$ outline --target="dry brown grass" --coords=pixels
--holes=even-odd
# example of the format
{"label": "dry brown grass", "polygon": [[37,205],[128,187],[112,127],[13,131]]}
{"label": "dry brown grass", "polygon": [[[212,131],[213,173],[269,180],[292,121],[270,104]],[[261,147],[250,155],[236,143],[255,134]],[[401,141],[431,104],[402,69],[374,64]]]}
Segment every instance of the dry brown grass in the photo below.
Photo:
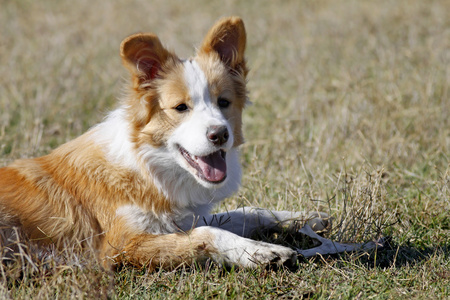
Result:
{"label": "dry brown grass", "polygon": [[450,103],[449,99],[450,65],[450,5],[447,0],[373,1],[186,1],[60,1],[0,0],[0,26],[2,30],[0,48],[0,165],[5,165],[14,159],[45,154],[58,145],[79,135],[96,123],[113,107],[126,74],[118,55],[118,45],[125,36],[138,31],[152,31],[158,34],[164,43],[182,56],[190,56],[211,24],[221,16],[237,14],[244,18],[248,33],[248,59],[251,69],[249,86],[252,105],[246,111],[244,120],[247,143],[242,147],[244,178],[241,192],[221,206],[228,208],[248,204],[277,209],[322,209],[335,216],[334,238],[348,240],[365,240],[382,233],[391,235],[395,246],[366,259],[353,256],[307,262],[296,273],[280,272],[271,273],[239,271],[223,274],[218,269],[152,273],[124,269],[112,277],[101,272],[95,264],[82,268],[68,263],[61,266],[37,266],[37,272],[27,262],[4,266],[1,271],[0,297],[23,298],[31,297],[48,298],[99,297],[106,294],[117,298],[148,297],[298,297],[328,298],[379,297],[445,298],[449,296],[450,187]]}

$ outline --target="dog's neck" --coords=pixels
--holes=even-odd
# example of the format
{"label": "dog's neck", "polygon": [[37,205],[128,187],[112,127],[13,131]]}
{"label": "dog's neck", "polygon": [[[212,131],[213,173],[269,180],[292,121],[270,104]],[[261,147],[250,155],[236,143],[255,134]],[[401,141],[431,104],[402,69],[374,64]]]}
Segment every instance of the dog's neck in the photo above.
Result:
{"label": "dog's neck", "polygon": [[[158,148],[148,145],[137,148],[132,142],[130,137],[131,128],[125,117],[126,113],[126,107],[121,107],[110,113],[106,119],[91,130],[91,136],[95,143],[101,145],[109,162],[138,173],[157,189],[170,203],[172,212],[179,219],[192,215],[203,215],[209,212],[214,205],[233,194],[239,188],[241,177],[241,172],[238,149],[234,148],[227,153],[228,169],[228,178],[224,183],[216,188],[207,188],[203,186],[188,172],[179,166],[169,150],[164,146]],[[152,199],[145,199],[145,201],[152,201]]]}

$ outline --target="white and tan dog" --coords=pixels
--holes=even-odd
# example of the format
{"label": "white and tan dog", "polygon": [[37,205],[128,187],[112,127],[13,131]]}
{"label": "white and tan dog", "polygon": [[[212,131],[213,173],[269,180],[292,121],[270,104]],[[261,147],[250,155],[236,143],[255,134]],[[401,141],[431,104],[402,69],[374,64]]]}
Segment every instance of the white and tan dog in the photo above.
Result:
{"label": "white and tan dog", "polygon": [[[235,16],[221,20],[211,28],[194,58],[183,60],[164,48],[155,34],[134,34],[121,43],[120,54],[124,64],[131,74],[131,84],[128,94],[117,109],[110,113],[106,120],[76,139],[61,146],[46,156],[34,159],[19,160],[0,170],[0,225],[2,229],[2,247],[6,250],[19,236],[44,248],[51,245],[61,248],[84,241],[90,241],[106,266],[124,262],[151,268],[170,268],[185,263],[210,259],[222,264],[252,267],[259,265],[292,263],[296,260],[297,252],[287,247],[248,239],[256,229],[275,227],[295,219],[317,218],[309,221],[318,230],[323,229],[322,218],[326,215],[283,212],[271,212],[259,209],[247,208],[215,215],[209,213],[213,206],[235,192],[240,185],[241,173],[238,148],[243,142],[241,118],[247,99],[246,81],[247,69],[245,60],[246,34],[243,21]],[[352,250],[344,245],[334,244],[330,247],[310,250],[311,254]],[[301,230],[317,238],[321,239],[307,226]]]}

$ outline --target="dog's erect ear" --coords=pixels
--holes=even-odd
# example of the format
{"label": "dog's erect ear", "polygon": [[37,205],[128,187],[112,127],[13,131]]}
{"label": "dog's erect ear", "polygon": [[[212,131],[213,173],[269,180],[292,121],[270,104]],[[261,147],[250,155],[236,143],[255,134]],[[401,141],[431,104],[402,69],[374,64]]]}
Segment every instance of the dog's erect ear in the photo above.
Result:
{"label": "dog's erect ear", "polygon": [[139,85],[145,82],[149,82],[157,77],[163,65],[171,58],[175,58],[175,56],[163,47],[159,39],[156,35],[149,33],[138,33],[130,36],[122,41],[120,49],[120,54],[124,64],[131,73],[135,84]]}
{"label": "dog's erect ear", "polygon": [[200,51],[204,53],[217,52],[221,60],[227,65],[233,69],[235,69],[239,67],[245,69],[245,61],[244,54],[246,46],[246,33],[243,21],[238,17],[228,17],[220,20],[210,29],[203,41]]}

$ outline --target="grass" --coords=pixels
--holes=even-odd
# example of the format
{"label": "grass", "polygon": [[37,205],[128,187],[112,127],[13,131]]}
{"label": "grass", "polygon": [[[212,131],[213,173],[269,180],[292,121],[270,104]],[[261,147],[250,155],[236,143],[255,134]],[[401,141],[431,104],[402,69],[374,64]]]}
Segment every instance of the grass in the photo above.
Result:
{"label": "grass", "polygon": [[288,210],[318,209],[331,213],[335,219],[331,238],[347,241],[365,241],[382,235],[391,237],[387,248],[376,252],[316,258],[301,262],[297,271],[237,270],[223,271],[215,265],[148,274],[145,270],[125,268],[113,274],[104,273],[92,259],[55,264],[35,264],[18,258],[0,269],[0,298],[164,298],[363,298],[429,298],[444,299],[450,297],[450,93],[450,6],[446,0],[372,1],[207,1],[203,0],[171,2],[165,1],[39,1],[1,1],[0,22],[2,37],[0,48],[0,167],[18,158],[38,156],[79,135],[101,120],[106,112],[113,108],[127,74],[120,62],[117,49],[123,37],[138,31],[152,31],[158,34],[164,43],[183,57],[189,56],[213,22],[221,16],[236,14],[244,18],[248,33],[249,88],[252,105],[246,110],[244,120],[247,143],[241,148],[244,170],[243,186],[239,193],[221,205],[220,209],[249,205]]}

